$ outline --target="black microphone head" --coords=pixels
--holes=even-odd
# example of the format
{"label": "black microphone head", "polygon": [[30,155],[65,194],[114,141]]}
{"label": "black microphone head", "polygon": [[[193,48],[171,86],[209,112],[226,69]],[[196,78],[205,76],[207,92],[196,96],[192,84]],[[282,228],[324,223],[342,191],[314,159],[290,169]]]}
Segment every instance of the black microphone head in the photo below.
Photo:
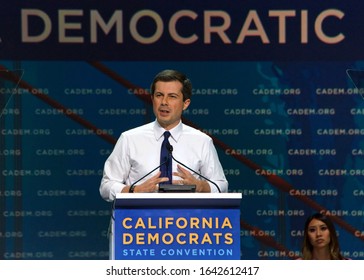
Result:
{"label": "black microphone head", "polygon": [[173,151],[173,146],[168,143],[167,144],[167,149],[171,154]]}

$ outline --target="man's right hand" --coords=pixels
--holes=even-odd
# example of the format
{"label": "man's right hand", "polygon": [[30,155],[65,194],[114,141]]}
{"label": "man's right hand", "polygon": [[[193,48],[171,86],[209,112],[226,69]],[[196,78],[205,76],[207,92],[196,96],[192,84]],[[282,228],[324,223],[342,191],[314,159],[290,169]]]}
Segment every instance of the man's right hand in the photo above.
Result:
{"label": "man's right hand", "polygon": [[[152,177],[141,184],[134,187],[134,193],[138,192],[139,193],[145,193],[158,192],[159,187],[159,183],[168,181],[169,180],[168,177],[160,177],[161,173],[160,170],[157,174]],[[127,190],[125,191],[128,192],[130,188],[130,187],[128,188],[123,188]]]}

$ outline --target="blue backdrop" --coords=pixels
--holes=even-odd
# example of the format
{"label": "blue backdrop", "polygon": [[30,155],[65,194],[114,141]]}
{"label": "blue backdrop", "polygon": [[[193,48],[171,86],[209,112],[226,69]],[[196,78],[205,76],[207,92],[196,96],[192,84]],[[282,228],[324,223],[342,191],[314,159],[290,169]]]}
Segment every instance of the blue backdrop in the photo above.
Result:
{"label": "blue backdrop", "polygon": [[303,233],[303,222],[312,212],[321,211],[331,215],[337,227],[343,255],[355,259],[364,259],[363,200],[364,196],[363,89],[357,89],[347,74],[348,69],[363,69],[363,3],[359,1],[303,1],[299,3],[262,1],[140,1],[120,1],[85,1],[53,3],[33,0],[29,1],[3,1],[0,13],[0,129],[0,259],[108,259],[107,231],[112,207],[100,198],[98,191],[104,163],[121,132],[154,120],[147,91],[154,75],[162,69],[174,68],[186,73],[191,79],[194,89],[192,103],[184,116],[185,122],[207,133],[213,137],[232,192],[242,192],[241,223],[241,259],[290,259],[299,254]]}

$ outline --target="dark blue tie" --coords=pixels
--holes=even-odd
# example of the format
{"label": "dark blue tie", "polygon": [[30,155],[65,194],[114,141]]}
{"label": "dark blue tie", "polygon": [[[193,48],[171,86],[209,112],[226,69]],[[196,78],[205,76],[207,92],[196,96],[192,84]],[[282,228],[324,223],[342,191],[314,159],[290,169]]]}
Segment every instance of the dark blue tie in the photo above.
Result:
{"label": "dark blue tie", "polygon": [[164,134],[164,139],[162,143],[161,149],[160,164],[163,164],[160,166],[161,176],[159,177],[168,177],[170,181],[159,183],[162,184],[171,184],[172,182],[172,164],[171,155],[168,149],[170,145],[169,141],[168,140],[169,136],[171,135],[169,131],[165,131]]}

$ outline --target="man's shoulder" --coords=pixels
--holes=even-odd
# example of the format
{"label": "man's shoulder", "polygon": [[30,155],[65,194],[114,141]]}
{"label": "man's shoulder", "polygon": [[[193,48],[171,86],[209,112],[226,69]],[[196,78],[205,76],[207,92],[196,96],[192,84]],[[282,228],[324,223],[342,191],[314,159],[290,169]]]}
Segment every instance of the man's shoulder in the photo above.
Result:
{"label": "man's shoulder", "polygon": [[190,136],[194,136],[202,138],[207,140],[212,138],[204,132],[200,130],[185,124],[183,124],[183,134]]}
{"label": "man's shoulder", "polygon": [[132,128],[123,132],[122,134],[126,136],[143,135],[148,132],[153,132],[153,122],[152,122],[133,128]]}

